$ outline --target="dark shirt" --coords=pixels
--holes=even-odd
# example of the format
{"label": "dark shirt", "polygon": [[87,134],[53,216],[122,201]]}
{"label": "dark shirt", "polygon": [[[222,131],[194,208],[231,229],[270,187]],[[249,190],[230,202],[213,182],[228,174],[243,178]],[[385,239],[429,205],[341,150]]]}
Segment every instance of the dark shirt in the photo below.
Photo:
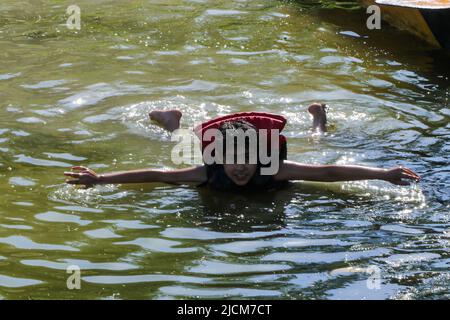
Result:
{"label": "dark shirt", "polygon": [[205,185],[215,190],[224,191],[267,191],[280,189],[287,186],[290,183],[287,181],[279,181],[275,180],[273,175],[260,175],[260,167],[258,167],[257,171],[250,180],[245,186],[240,186],[236,184],[229,178],[225,172],[223,165],[214,164],[212,165],[206,165],[207,171],[207,181],[200,186]]}

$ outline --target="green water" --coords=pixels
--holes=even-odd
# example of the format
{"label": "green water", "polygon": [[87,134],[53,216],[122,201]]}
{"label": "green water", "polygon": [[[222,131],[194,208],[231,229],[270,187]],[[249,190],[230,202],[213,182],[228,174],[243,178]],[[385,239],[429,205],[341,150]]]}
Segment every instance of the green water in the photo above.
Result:
{"label": "green water", "polygon": [[[66,29],[66,9],[71,2],[51,0],[21,1],[3,0],[0,5],[0,268],[0,299],[169,299],[192,298],[358,299],[449,299],[450,293],[449,265],[450,152],[449,55],[432,49],[408,34],[384,25],[380,32],[365,29],[366,13],[352,2],[243,0],[237,1],[190,0],[152,1],[75,1],[81,7],[81,31]],[[405,164],[424,177],[419,186],[399,187],[376,181],[328,184],[298,183],[288,190],[262,195],[225,195],[198,188],[157,184],[126,186],[101,186],[86,191],[66,186],[62,172],[72,165],[84,164],[99,172],[145,168],[175,168],[170,158],[170,135],[148,123],[147,112],[157,109],[179,108],[183,113],[183,126],[231,112],[255,110],[279,113],[288,118],[289,159],[309,163],[357,164],[384,167]],[[306,106],[315,100],[329,104],[330,133],[320,139],[311,136]],[[66,267],[77,264],[81,270],[81,290],[68,290]],[[369,268],[379,268],[381,279],[379,289],[368,288]]]}

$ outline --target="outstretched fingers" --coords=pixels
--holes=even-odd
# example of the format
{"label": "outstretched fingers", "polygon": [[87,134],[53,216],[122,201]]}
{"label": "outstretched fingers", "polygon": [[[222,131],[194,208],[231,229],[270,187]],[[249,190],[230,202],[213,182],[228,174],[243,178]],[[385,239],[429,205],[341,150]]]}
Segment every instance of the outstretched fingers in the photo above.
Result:
{"label": "outstretched fingers", "polygon": [[79,178],[81,174],[81,173],[68,172],[64,172],[64,175],[69,176],[75,178]]}
{"label": "outstretched fingers", "polygon": [[74,179],[69,179],[65,181],[66,183],[74,185],[85,185],[90,187],[97,183],[99,179],[98,175],[92,170],[87,167],[83,166],[72,166],[71,169],[73,171],[68,171],[64,172],[64,175]]}
{"label": "outstretched fingers", "polygon": [[411,179],[416,181],[420,181],[420,176],[413,171],[407,168],[401,167],[402,173],[401,171],[402,177]]}
{"label": "outstretched fingers", "polygon": [[64,175],[70,177],[75,179],[64,181],[68,184],[71,184],[76,185],[81,184],[80,179],[83,174],[87,168],[80,166],[76,166],[71,168],[73,170],[83,170],[83,171],[79,173],[77,172],[64,172]]}
{"label": "outstretched fingers", "polygon": [[405,179],[408,180],[408,184],[412,181],[410,180],[414,181],[418,181],[417,180],[415,177],[405,173],[403,173],[401,177],[401,179]]}
{"label": "outstretched fingers", "polygon": [[86,167],[82,166],[74,166],[70,168],[73,170],[80,170],[82,174],[83,173],[88,173],[93,174],[94,172],[90,169]]}
{"label": "outstretched fingers", "polygon": [[79,184],[79,179],[81,175],[80,173],[66,172],[64,172],[64,175],[75,179],[71,180],[66,180],[65,182],[69,184]]}
{"label": "outstretched fingers", "polygon": [[415,178],[418,182],[421,179],[420,176],[413,171],[407,168],[405,168],[405,171]]}
{"label": "outstretched fingers", "polygon": [[90,170],[86,167],[82,166],[72,166],[71,169],[74,170],[79,170],[88,171]]}

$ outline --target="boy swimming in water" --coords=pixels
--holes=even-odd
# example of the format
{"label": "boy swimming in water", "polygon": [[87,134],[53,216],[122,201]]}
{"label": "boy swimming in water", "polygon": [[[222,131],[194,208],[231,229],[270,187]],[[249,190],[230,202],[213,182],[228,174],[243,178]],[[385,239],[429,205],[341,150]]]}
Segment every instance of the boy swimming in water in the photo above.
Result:
{"label": "boy swimming in water", "polygon": [[[81,166],[72,166],[72,172],[64,172],[66,176],[73,178],[65,181],[69,184],[90,186],[102,184],[147,183],[153,182],[174,183],[195,183],[209,186],[214,189],[222,190],[269,189],[279,188],[292,180],[300,180],[326,182],[353,181],[358,180],[383,180],[398,185],[408,185],[413,181],[419,181],[420,177],[410,169],[403,167],[385,169],[352,165],[312,165],[298,163],[286,160],[286,140],[284,136],[278,134],[279,143],[277,148],[268,149],[269,153],[274,151],[278,155],[279,165],[276,173],[268,175],[262,173],[267,164],[263,164],[259,158],[254,162],[248,160],[250,147],[247,141],[242,151],[236,150],[236,145],[228,144],[224,151],[223,158],[229,153],[234,151],[241,152],[246,160],[242,162],[230,161],[217,161],[199,166],[174,170],[163,170],[145,169],[103,174],[99,175],[89,168]],[[203,156],[209,144],[219,144],[218,139],[214,140],[202,139],[206,129],[213,129],[222,134],[223,139],[222,143],[225,145],[230,132],[241,132],[245,133],[276,129],[281,131],[287,120],[282,116],[271,114],[254,112],[252,113],[238,113],[210,120],[194,130],[201,139]],[[156,110],[149,113],[150,119],[156,121],[168,131],[173,132],[180,128],[181,111],[176,110],[162,111]],[[309,106],[308,111],[313,117],[313,130],[317,132],[325,132],[327,119],[326,114],[326,105],[316,103]]]}

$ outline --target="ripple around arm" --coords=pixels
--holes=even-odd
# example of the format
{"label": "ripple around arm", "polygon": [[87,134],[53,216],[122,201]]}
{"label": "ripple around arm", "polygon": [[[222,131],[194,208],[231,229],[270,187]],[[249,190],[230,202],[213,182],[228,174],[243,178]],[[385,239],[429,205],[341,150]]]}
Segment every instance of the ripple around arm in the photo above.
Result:
{"label": "ripple around arm", "polygon": [[113,199],[109,200],[104,194],[110,194],[118,189],[118,186],[114,185],[99,185],[89,189],[85,189],[75,188],[72,186],[65,184],[61,184],[57,189],[52,192],[50,192],[48,198],[53,201],[59,202],[70,203],[75,203],[81,206],[86,207],[94,207],[100,203],[105,204],[106,202],[114,200],[120,197],[121,194],[127,194],[127,191],[119,192],[114,193]]}

